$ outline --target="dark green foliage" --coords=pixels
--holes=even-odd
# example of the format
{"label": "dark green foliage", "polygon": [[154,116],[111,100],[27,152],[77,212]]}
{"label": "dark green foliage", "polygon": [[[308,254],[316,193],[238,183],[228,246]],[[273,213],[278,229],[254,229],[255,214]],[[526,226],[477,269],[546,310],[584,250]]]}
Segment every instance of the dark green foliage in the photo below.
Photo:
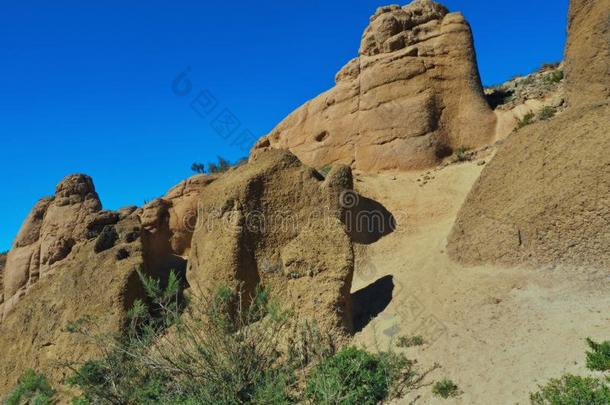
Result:
{"label": "dark green foliage", "polygon": [[[248,158],[242,158],[237,160],[235,164],[231,164],[231,162],[227,160],[222,157],[218,156],[216,162],[209,162],[207,165],[207,173],[211,174],[222,173],[227,171],[233,167],[238,167],[248,162]],[[201,174],[206,173],[206,165],[202,163],[192,163],[191,170],[196,173]]]}
{"label": "dark green foliage", "polygon": [[[204,403],[227,404],[247,404],[292,403],[291,390],[296,381],[294,368],[281,361],[280,341],[287,327],[287,318],[270,299],[268,292],[259,288],[251,298],[224,288],[219,289],[204,302],[199,302],[186,312],[180,296],[181,283],[173,272],[164,288],[160,282],[139,274],[150,302],[136,301],[128,316],[130,321],[125,335],[117,337],[95,336],[87,331],[87,320],[70,325],[69,330],[90,337],[104,354],[103,358],[73,367],[74,375],[66,381],[82,391],[81,403],[102,404],[128,403],[141,404],[199,404]],[[190,321],[183,321],[183,312]],[[206,308],[201,313],[197,308]]]}
{"label": "dark green foliage", "polygon": [[606,383],[599,379],[588,377],[583,377],[571,375],[566,375],[559,379],[554,379],[544,386],[539,386],[540,390],[530,396],[532,404],[537,405],[606,405],[610,404],[610,387]]}
{"label": "dark green foliage", "polygon": [[454,382],[449,379],[445,379],[436,382],[433,386],[432,391],[434,395],[439,396],[446,399],[446,398],[458,396],[460,394],[458,386]]}
{"label": "dark green foliage", "polygon": [[564,78],[564,74],[563,70],[559,69],[554,71],[547,75],[545,75],[543,79],[546,84],[556,84],[561,82]]}
{"label": "dark green foliage", "polygon": [[[82,391],[83,396],[74,400],[79,404],[214,404],[229,405],[252,404],[301,404],[304,396],[318,403],[333,404],[375,404],[380,400],[399,395],[417,381],[412,362],[392,353],[371,354],[354,348],[346,349],[335,355],[333,340],[319,333],[314,324],[292,322],[292,314],[281,310],[268,291],[259,287],[250,295],[226,287],[190,300],[195,304],[186,306],[181,291],[181,281],[172,273],[165,286],[139,272],[148,301],[136,301],[128,315],[127,331],[119,336],[98,336],[88,332],[89,319],[70,324],[69,331],[83,334],[97,344],[103,355],[100,359],[86,362],[72,368],[74,373],[66,382]],[[311,365],[314,370],[306,383],[306,393],[298,381],[306,377]]]}
{"label": "dark green foliage", "polygon": [[462,162],[470,160],[471,156],[472,155],[468,153],[469,148],[468,148],[464,146],[461,146],[455,150],[454,155],[454,160],[457,162]]}
{"label": "dark green foliage", "polygon": [[55,393],[44,375],[37,373],[30,369],[25,372],[20,378],[18,384],[8,396],[5,401],[5,405],[18,405],[22,404],[43,405],[48,405],[52,404],[53,397]]}
{"label": "dark green foliage", "polygon": [[539,119],[542,120],[546,120],[550,119],[554,117],[556,113],[556,108],[555,108],[551,106],[545,106],[541,111],[539,115]]}
{"label": "dark green foliage", "polygon": [[343,349],[333,356],[321,362],[311,373],[307,381],[306,397],[315,404],[339,404],[343,405],[360,404],[373,405],[401,391],[406,386],[411,384],[416,375],[412,370],[412,363],[401,356],[391,353],[372,354],[352,347]]}
{"label": "dark green foliage", "polygon": [[605,341],[602,343],[597,343],[587,337],[587,342],[591,350],[586,353],[586,363],[587,367],[591,370],[598,371],[610,371],[610,341]]}
{"label": "dark green foliage", "polygon": [[332,165],[325,165],[325,166],[321,168],[321,169],[317,171],[324,176],[325,178],[331,170],[332,169]]}
{"label": "dark green foliage", "polygon": [[535,116],[536,115],[532,112],[528,112],[518,123],[517,128],[522,128],[533,123]]}
{"label": "dark green foliage", "polygon": [[200,174],[204,174],[205,172],[205,164],[201,163],[193,163],[191,167],[191,170],[196,173]]}
{"label": "dark green foliage", "polygon": [[405,348],[417,346],[420,346],[424,344],[424,340],[422,336],[417,335],[417,336],[408,337],[404,336],[399,337],[396,344],[398,346],[396,347]]}

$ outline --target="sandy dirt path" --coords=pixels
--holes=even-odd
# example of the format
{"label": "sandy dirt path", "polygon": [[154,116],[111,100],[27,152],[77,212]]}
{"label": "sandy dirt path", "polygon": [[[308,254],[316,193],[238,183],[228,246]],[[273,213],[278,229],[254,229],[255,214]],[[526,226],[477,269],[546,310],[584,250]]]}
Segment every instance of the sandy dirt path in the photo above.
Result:
{"label": "sandy dirt path", "polygon": [[421,369],[427,369],[437,362],[441,366],[425,379],[428,384],[446,376],[457,383],[463,393],[458,398],[438,399],[432,395],[430,386],[424,387],[395,403],[408,404],[418,396],[417,404],[529,404],[529,394],[548,379],[568,372],[585,374],[584,357],[587,336],[600,340],[610,339],[610,273],[585,269],[509,269],[493,267],[463,267],[453,262],[445,253],[446,239],[461,204],[483,168],[479,161],[453,165],[431,172],[372,175],[356,175],[355,187],[359,193],[384,205],[398,220],[397,230],[373,244],[357,247],[357,265],[353,291],[362,297],[360,306],[375,316],[355,337],[354,342],[367,348],[385,350],[394,345],[399,336],[421,335],[427,341],[423,346],[404,349],[409,358],[417,360]]}

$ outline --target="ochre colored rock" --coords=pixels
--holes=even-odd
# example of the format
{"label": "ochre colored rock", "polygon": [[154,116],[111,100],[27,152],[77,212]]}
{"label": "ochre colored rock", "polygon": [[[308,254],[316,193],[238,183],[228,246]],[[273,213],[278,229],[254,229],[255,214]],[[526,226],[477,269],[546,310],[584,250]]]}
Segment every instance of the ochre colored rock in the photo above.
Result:
{"label": "ochre colored rock", "polygon": [[429,0],[417,0],[404,7],[392,6],[379,8],[372,18],[364,33],[358,58],[349,62],[336,76],[336,86],[300,107],[255,145],[253,153],[262,149],[277,148],[290,150],[306,164],[319,168],[332,163],[342,163],[363,171],[378,171],[396,169],[412,169],[433,166],[454,149],[463,146],[474,148],[488,144],[494,138],[496,119],[484,98],[477,66],[471,31],[469,25],[461,14],[448,12],[447,8]]}
{"label": "ochre colored rock", "polygon": [[497,263],[513,265],[554,265],[585,266],[596,269],[607,269],[610,264],[610,151],[610,106],[606,90],[610,60],[607,56],[608,24],[610,9],[608,0],[585,1],[575,0],[570,5],[570,21],[566,54],[566,86],[568,90],[568,109],[558,117],[523,128],[512,135],[485,169],[461,209],[449,239],[449,253],[455,259],[468,264]]}
{"label": "ochre colored rock", "polygon": [[190,250],[190,239],[196,223],[196,204],[201,192],[217,176],[197,176],[186,180],[170,190],[165,197],[153,201],[143,208],[127,207],[114,212],[103,210],[91,179],[84,175],[70,175],[60,182],[53,197],[45,198],[37,203],[25,221],[4,264],[5,255],[0,257],[0,348],[11,348],[1,353],[0,370],[0,394],[6,393],[26,368],[32,368],[45,373],[55,382],[61,381],[67,371],[58,364],[99,356],[93,345],[65,331],[67,324],[84,317],[92,317],[99,333],[118,332],[124,324],[127,311],[135,299],[144,295],[136,271],[139,267],[145,274],[164,280],[172,269],[183,275],[187,262],[182,256]]}
{"label": "ochre colored rock", "polygon": [[345,332],[352,328],[350,290],[354,266],[352,244],[341,220],[343,210],[339,201],[342,192],[351,188],[351,171],[346,167],[336,167],[324,178],[314,170],[304,165],[291,153],[278,150],[264,151],[251,158],[250,163],[228,173],[210,185],[200,197],[198,209],[198,223],[193,238],[187,273],[187,281],[194,291],[205,291],[223,286],[237,290],[240,283],[247,298],[253,294],[257,285],[262,284],[285,306],[295,310],[299,315],[316,320],[321,330]]}
{"label": "ochre colored rock", "polygon": [[610,99],[610,0],[571,0],[568,19],[568,37],[565,55],[566,85],[569,105],[577,106],[593,102],[602,102]]}
{"label": "ochre colored rock", "polygon": [[[82,242],[74,246],[69,256],[61,261],[59,267],[35,284],[30,285],[27,292],[6,316],[0,326],[0,395],[5,394],[16,384],[19,377],[26,369],[32,368],[47,375],[55,385],[62,382],[70,371],[62,365],[75,361],[83,361],[100,355],[95,346],[81,336],[67,332],[66,328],[70,323],[89,316],[95,323],[94,333],[109,333],[119,331],[126,321],[126,313],[131,307],[135,298],[143,296],[136,269],[141,268],[146,272],[146,264],[143,259],[143,247],[140,237],[134,240],[126,236],[139,228],[138,219],[123,219],[115,228],[119,236],[116,246],[96,254],[93,248],[94,240]],[[116,255],[122,249],[129,256],[117,261]]]}
{"label": "ochre colored rock", "polygon": [[3,284],[4,302],[0,311],[3,315],[0,320],[13,308],[16,303],[34,283],[51,272],[57,263],[66,258],[76,244],[88,239],[90,235],[89,225],[96,218],[96,214],[101,211],[101,204],[90,177],[83,175],[71,175],[62,180],[57,186],[54,197],[44,198],[37,203],[22,226],[8,255],[6,265]]}

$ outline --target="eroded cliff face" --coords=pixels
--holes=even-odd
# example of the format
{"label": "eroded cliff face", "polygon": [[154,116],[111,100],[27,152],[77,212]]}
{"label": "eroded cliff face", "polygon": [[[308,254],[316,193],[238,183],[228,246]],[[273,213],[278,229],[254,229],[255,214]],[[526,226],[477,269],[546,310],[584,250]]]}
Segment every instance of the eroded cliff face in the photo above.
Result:
{"label": "eroded cliff face", "polygon": [[289,149],[306,164],[319,168],[332,163],[343,163],[355,169],[372,172],[395,169],[405,170],[434,166],[454,149],[463,146],[473,148],[485,145],[494,138],[496,119],[484,98],[478,71],[470,26],[460,13],[449,13],[444,6],[428,0],[417,0],[404,7],[394,6],[381,7],[371,18],[363,36],[358,58],[351,61],[337,74],[335,87],[303,105],[291,114],[255,146],[254,151],[269,148]]}
{"label": "eroded cliff face", "polygon": [[315,319],[322,331],[339,336],[352,330],[350,291],[354,268],[352,243],[341,220],[345,208],[340,204],[341,196],[351,192],[352,186],[351,170],[347,167],[335,167],[325,178],[313,169],[304,165],[290,152],[271,150],[259,154],[246,165],[228,173],[209,187],[199,198],[199,223],[194,234],[187,275],[188,283],[197,290],[205,291],[219,287],[227,287],[235,290],[242,289],[245,297],[252,296],[257,285],[265,285],[284,307],[292,309],[304,319]]}
{"label": "eroded cliff face", "polygon": [[566,85],[569,104],[576,107],[596,102],[606,102],[610,97],[610,0],[571,0],[568,19],[568,38],[565,52],[566,68]]}
{"label": "eroded cliff face", "polygon": [[196,291],[209,291],[220,286],[236,288],[243,284],[251,294],[259,283],[270,288],[284,306],[297,309],[299,314],[317,320],[322,330],[342,336],[352,328],[350,292],[354,266],[352,242],[342,221],[345,210],[340,203],[342,192],[351,192],[352,180],[350,167],[338,166],[325,178],[315,170],[304,165],[290,152],[274,150],[261,153],[249,163],[222,175],[196,176],[181,182],[166,194],[141,208],[127,207],[116,211],[104,211],[90,176],[70,175],[58,184],[55,195],[38,201],[25,221],[4,266],[0,266],[0,285],[4,298],[0,303],[3,316],[0,322],[0,346],[3,360],[0,364],[0,393],[5,393],[26,369],[33,368],[45,373],[55,382],[60,382],[68,371],[57,364],[99,356],[95,346],[66,331],[68,324],[84,317],[93,319],[98,333],[119,333],[135,299],[145,296],[136,270],[164,281],[173,270],[185,278],[187,285],[197,287]]}
{"label": "eroded cliff face", "polygon": [[610,19],[610,0],[575,0],[571,2],[566,53],[566,83],[568,108],[560,117],[523,128],[512,135],[484,171],[463,206],[449,238],[449,254],[456,259],[468,264],[499,263],[514,265],[551,265],[586,266],[593,269],[607,269],[610,263],[610,156],[607,152],[610,148],[610,107],[608,95],[610,57],[608,59],[608,26]]}
{"label": "eroded cliff face", "polygon": [[24,222],[5,263],[0,263],[0,347],[1,356],[0,369],[0,393],[5,393],[26,369],[33,368],[46,373],[55,381],[61,381],[67,370],[57,365],[98,356],[95,346],[65,331],[68,324],[84,317],[92,317],[99,333],[119,332],[125,322],[127,313],[135,299],[144,296],[137,270],[162,280],[166,278],[171,270],[184,274],[192,232],[196,223],[196,206],[199,195],[217,176],[196,176],[180,183],[161,198],[153,201],[142,208],[128,207],[115,212],[103,210],[91,178],[85,175],[70,175],[59,182],[54,196],[40,199]]}

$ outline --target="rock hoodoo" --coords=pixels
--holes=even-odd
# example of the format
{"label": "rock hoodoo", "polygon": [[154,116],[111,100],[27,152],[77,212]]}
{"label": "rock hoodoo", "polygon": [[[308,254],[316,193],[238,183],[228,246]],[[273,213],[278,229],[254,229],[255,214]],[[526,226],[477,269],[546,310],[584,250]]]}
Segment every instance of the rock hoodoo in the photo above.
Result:
{"label": "rock hoodoo", "polygon": [[545,264],[583,265],[595,268],[607,268],[610,264],[610,169],[610,137],[607,132],[610,125],[610,107],[607,90],[610,85],[608,49],[608,40],[610,20],[610,0],[589,1],[585,0],[572,0],[570,7],[568,42],[565,55],[567,99],[569,107],[560,117],[523,128],[509,137],[506,143],[483,172],[463,206],[449,238],[449,255],[462,262],[476,264],[489,262],[513,265],[526,264]]}
{"label": "rock hoodoo", "polygon": [[189,285],[204,290],[217,287],[238,288],[239,283],[245,294],[252,294],[259,283],[270,289],[281,304],[294,309],[300,314],[316,320],[322,331],[348,331],[351,327],[350,290],[354,267],[352,243],[341,220],[343,209],[340,203],[340,196],[352,188],[351,170],[344,166],[335,167],[325,178],[313,169],[305,166],[290,152],[271,150],[259,154],[246,165],[234,170],[212,184],[200,197],[197,228],[194,234],[187,275]]}
{"label": "rock hoodoo", "polygon": [[140,269],[147,274],[164,280],[171,270],[184,271],[192,233],[196,223],[196,206],[199,195],[217,176],[196,176],[184,181],[169,191],[167,195],[148,204],[144,208],[128,207],[115,212],[102,210],[102,206],[90,177],[83,175],[70,175],[57,184],[55,196],[40,199],[24,222],[4,265],[4,256],[0,257],[0,347],[11,347],[10,352],[3,352],[0,364],[0,393],[12,386],[24,370],[32,367],[46,372],[54,381],[62,380],[64,371],[56,367],[57,363],[85,359],[96,355],[95,347],[66,332],[66,325],[83,317],[93,317],[100,332],[116,332],[124,325],[126,314],[135,298],[142,297],[143,293],[136,270]]}
{"label": "rock hoodoo", "polygon": [[445,7],[430,0],[417,0],[404,7],[394,6],[381,7],[371,18],[363,36],[358,58],[351,60],[336,76],[336,86],[305,104],[291,114],[255,146],[254,150],[277,148],[290,150],[306,164],[319,168],[332,163],[342,163],[363,171],[378,171],[396,169],[411,169],[431,166],[460,146],[475,147],[487,144],[494,136],[496,119],[485,100],[478,71],[470,26],[461,14],[448,12]]}

